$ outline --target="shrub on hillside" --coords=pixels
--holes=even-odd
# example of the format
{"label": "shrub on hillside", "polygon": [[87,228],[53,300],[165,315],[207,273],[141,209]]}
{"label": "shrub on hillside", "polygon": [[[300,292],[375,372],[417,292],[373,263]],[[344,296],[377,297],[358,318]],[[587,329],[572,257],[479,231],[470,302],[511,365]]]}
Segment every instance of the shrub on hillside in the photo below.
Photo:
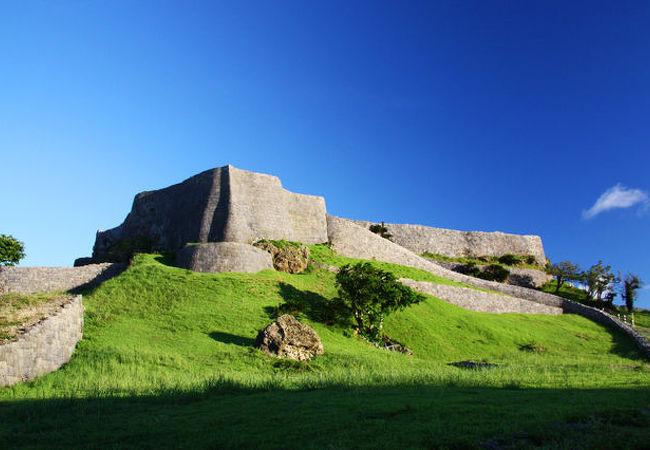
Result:
{"label": "shrub on hillside", "polygon": [[0,265],[7,266],[12,266],[16,264],[25,257],[24,248],[24,244],[16,239],[11,235],[0,234]]}
{"label": "shrub on hillside", "polygon": [[498,261],[503,264],[510,266],[516,265],[521,263],[521,259],[517,256],[513,254],[505,254],[498,258]]}
{"label": "shrub on hillside", "polygon": [[523,259],[526,264],[533,265],[537,264],[537,261],[535,256],[533,255],[524,255]]}
{"label": "shrub on hillside", "polygon": [[394,311],[402,310],[408,306],[418,303],[424,299],[422,295],[401,284],[392,273],[376,268],[369,263],[359,263],[353,266],[344,265],[336,277],[336,282],[341,300],[353,315],[358,331],[369,340],[378,343],[382,343],[384,316]]}
{"label": "shrub on hillside", "polygon": [[479,277],[487,280],[494,281],[502,283],[506,281],[511,273],[507,269],[499,265],[490,265],[486,266]]}
{"label": "shrub on hillside", "polygon": [[464,266],[463,273],[478,278],[484,279],[490,281],[505,282],[508,278],[510,274],[508,270],[501,266],[495,264],[486,266],[482,271],[474,262],[469,262]]}

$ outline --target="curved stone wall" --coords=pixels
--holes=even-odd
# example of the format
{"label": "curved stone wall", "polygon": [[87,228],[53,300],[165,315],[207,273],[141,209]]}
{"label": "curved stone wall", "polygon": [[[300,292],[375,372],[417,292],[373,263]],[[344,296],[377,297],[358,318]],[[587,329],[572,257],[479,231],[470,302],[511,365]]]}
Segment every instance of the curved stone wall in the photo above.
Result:
{"label": "curved stone wall", "polygon": [[498,283],[472,277],[449,270],[423,258],[404,248],[375,234],[348,220],[328,215],[328,231],[330,243],[333,250],[344,256],[367,259],[373,259],[400,264],[425,270],[437,275],[472,286],[506,294],[510,296],[562,309],[564,313],[577,314],[599,323],[613,327],[628,335],[646,356],[650,358],[650,342],[626,324],[604,312],[551,294],[523,287]]}
{"label": "curved stone wall", "polygon": [[30,380],[36,377],[56,370],[69,361],[77,343],[82,338],[84,308],[82,302],[82,297],[80,295],[70,297],[70,301],[62,305],[61,309],[54,314],[28,328],[13,341],[0,346],[0,386],[8,386],[20,381]]}
{"label": "curved stone wall", "polygon": [[87,287],[96,285],[119,274],[126,268],[126,264],[120,263],[104,263],[100,264],[93,264],[77,267],[0,267],[0,293],[14,293],[27,294],[37,292],[68,291],[83,287]]}
{"label": "curved stone wall", "polygon": [[142,192],[135,196],[132,208],[122,224],[110,230],[98,231],[93,251],[93,259],[99,261],[105,257],[110,247],[120,239],[143,236],[150,239],[155,250],[179,251],[187,242],[233,242],[250,243],[261,239],[288,240],[312,244],[322,243],[327,240],[325,201],[323,197],[293,193],[284,189],[279,179],[274,176],[241,170],[229,165],[203,172],[175,185],[159,190]]}
{"label": "curved stone wall", "polygon": [[269,253],[251,245],[233,242],[220,242],[189,245],[178,252],[176,259],[177,266],[197,272],[209,273],[232,272],[240,272],[255,273],[265,269],[273,269],[272,257]]}
{"label": "curved stone wall", "polygon": [[417,291],[431,295],[445,301],[469,310],[488,313],[517,313],[534,314],[561,315],[563,312],[562,308],[542,304],[509,296],[492,293],[464,287],[437,284],[429,282],[416,281],[408,279],[399,279],[403,284]]}
{"label": "curved stone wall", "polygon": [[[526,255],[534,255],[537,261],[542,264],[547,263],[540,235],[520,235],[498,232],[462,231],[438,228],[420,225],[400,224],[384,224],[390,234],[393,242],[418,254],[429,252],[452,257],[466,256],[475,257],[484,255],[495,256],[501,256],[505,254]],[[356,224],[367,229],[373,222],[350,220]]]}
{"label": "curved stone wall", "polygon": [[[504,267],[511,273],[508,279],[508,283],[516,286],[529,287],[540,287],[554,278],[552,276],[541,270],[530,269],[515,267]],[[461,273],[465,265],[460,263],[444,261],[433,260],[431,261],[447,269]],[[478,265],[477,267],[482,270],[487,265]]]}

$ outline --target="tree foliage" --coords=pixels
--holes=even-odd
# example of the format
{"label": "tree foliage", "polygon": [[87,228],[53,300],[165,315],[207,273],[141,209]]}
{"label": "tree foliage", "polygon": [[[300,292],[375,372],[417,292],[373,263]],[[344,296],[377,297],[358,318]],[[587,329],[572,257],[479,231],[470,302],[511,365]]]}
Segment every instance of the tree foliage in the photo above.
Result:
{"label": "tree foliage", "polygon": [[637,275],[630,273],[628,273],[623,280],[623,285],[621,294],[626,305],[627,310],[631,312],[633,309],[637,294],[637,290],[642,287],[643,283]]}
{"label": "tree foliage", "polygon": [[410,305],[418,303],[424,299],[424,297],[398,281],[392,273],[383,271],[374,267],[369,263],[359,263],[353,266],[347,265],[342,267],[336,278],[339,295],[344,304],[348,307],[352,314],[359,332],[371,340],[377,341],[382,337],[384,316],[394,311],[401,310]]}
{"label": "tree foliage", "polygon": [[611,266],[604,266],[601,260],[596,264],[591,266],[590,269],[582,274],[583,280],[587,286],[586,300],[603,300],[603,298],[612,304],[614,296],[613,287],[619,281],[616,275],[611,272]]}
{"label": "tree foliage", "polygon": [[382,224],[374,224],[369,227],[369,230],[374,233],[377,234],[386,239],[391,240],[392,236],[393,235],[388,232],[388,230],[382,221]]}
{"label": "tree foliage", "polygon": [[16,239],[11,235],[0,234],[0,265],[8,266],[12,266],[16,264],[25,257],[24,244]]}
{"label": "tree foliage", "polygon": [[582,272],[578,265],[568,261],[562,261],[552,265],[548,272],[556,278],[556,287],[555,294],[557,294],[564,283],[570,281],[581,281],[583,277]]}

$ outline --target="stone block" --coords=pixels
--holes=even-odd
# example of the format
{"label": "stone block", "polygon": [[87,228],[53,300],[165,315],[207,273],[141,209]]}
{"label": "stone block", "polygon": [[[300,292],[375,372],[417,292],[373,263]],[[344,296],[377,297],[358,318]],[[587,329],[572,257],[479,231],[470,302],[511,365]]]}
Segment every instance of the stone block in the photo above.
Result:
{"label": "stone block", "polygon": [[267,252],[247,244],[232,242],[220,242],[189,245],[177,253],[176,260],[177,266],[197,272],[211,273],[230,272],[240,272],[255,273],[265,269],[273,269],[272,256]]}

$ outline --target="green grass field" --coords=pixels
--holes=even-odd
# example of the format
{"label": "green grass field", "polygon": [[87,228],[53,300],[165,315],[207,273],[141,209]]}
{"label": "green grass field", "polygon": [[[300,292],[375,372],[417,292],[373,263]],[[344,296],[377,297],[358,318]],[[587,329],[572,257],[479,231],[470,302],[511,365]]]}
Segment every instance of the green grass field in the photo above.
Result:
{"label": "green grass field", "polygon": [[[363,447],[475,447],[479,445],[584,447],[601,446],[640,448],[646,445],[650,423],[650,367],[627,337],[575,315],[554,316],[474,313],[428,296],[425,301],[386,319],[386,333],[413,350],[414,356],[380,350],[353,335],[352,331],[311,321],[309,313],[298,318],[314,327],[324,343],[325,354],[307,363],[289,364],[265,355],[252,347],[257,331],[272,321],[275,307],[286,300],[299,298],[306,304],[324,303],[336,295],[333,273],[317,268],[296,276],[268,270],[255,274],[199,274],[166,265],[163,256],[139,255],[123,274],[83,294],[86,308],[84,336],[70,362],[56,373],[0,390],[0,447],[279,447],[340,448]],[[320,246],[311,246],[314,259],[336,266],[349,261]],[[487,361],[499,365],[493,369],[467,370],[448,365],[461,360]],[[422,279],[433,275],[398,266],[376,263],[400,276]],[[546,351],[529,351],[542,346]]]}

